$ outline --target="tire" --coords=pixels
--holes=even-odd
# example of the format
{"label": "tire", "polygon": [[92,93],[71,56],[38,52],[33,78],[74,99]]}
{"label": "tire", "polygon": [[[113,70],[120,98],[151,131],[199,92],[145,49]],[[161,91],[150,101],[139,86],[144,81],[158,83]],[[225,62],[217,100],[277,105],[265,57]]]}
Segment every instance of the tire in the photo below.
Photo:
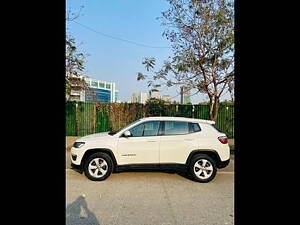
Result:
{"label": "tire", "polygon": [[[205,183],[209,182],[215,178],[217,170],[216,163],[212,158],[205,154],[196,154],[191,160],[189,167],[189,171],[193,178],[198,182]],[[204,168],[206,169],[201,169]]]}
{"label": "tire", "polygon": [[85,176],[89,179],[93,181],[100,181],[104,180],[109,177],[113,170],[113,163],[111,157],[105,153],[99,152],[95,153],[88,157],[84,164],[84,168],[83,168]]}

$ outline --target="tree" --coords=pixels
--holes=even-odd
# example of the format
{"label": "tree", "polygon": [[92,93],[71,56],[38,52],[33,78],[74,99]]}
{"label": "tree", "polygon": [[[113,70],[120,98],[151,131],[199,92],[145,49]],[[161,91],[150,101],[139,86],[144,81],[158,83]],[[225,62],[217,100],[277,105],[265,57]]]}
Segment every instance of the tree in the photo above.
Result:
{"label": "tree", "polygon": [[169,87],[176,85],[183,85],[195,90],[199,93],[204,93],[208,96],[210,108],[209,113],[211,120],[217,120],[220,98],[225,92],[233,90],[234,72],[234,57],[233,53],[234,45],[234,15],[233,0],[167,0],[170,4],[170,9],[162,13],[162,25],[167,27],[163,34],[171,43],[173,54],[174,55],[164,62],[162,68],[158,70],[154,70],[156,59],[153,57],[148,57],[142,62],[145,66],[146,70],[152,72],[152,76],[146,75],[139,72],[137,76],[137,80],[148,79],[148,86],[158,86],[165,85]]}
{"label": "tree", "polygon": [[[70,35],[67,34],[66,37],[66,73],[65,77],[66,83],[66,93],[67,101],[69,98],[71,93],[71,89],[73,90],[80,91],[88,88],[84,80],[84,76],[83,72],[85,68],[84,66],[85,60],[85,59],[87,55],[78,51],[78,46],[75,40],[75,38]],[[66,14],[66,21],[68,22],[76,20],[79,17],[84,6],[80,6],[80,7],[79,11],[75,12],[69,9]]]}
{"label": "tree", "polygon": [[148,108],[149,112],[148,110],[149,115],[154,116],[161,116],[166,115],[166,109],[165,105],[167,105],[169,104],[165,101],[161,99],[155,98],[150,98],[146,101],[145,105],[147,109]]}
{"label": "tree", "polygon": [[66,74],[65,78],[66,82],[66,89],[67,99],[69,98],[71,91],[71,89],[79,91],[87,88],[87,85],[85,84],[83,70],[84,72],[84,60],[86,56],[84,53],[78,53],[75,40],[74,38],[68,35],[67,34],[66,41],[66,64],[65,66],[66,70]]}

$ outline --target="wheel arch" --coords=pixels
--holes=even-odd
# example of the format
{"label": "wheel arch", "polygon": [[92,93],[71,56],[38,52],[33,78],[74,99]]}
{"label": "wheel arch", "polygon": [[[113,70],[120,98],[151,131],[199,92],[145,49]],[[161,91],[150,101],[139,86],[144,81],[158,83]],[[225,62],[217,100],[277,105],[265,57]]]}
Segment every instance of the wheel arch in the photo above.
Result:
{"label": "wheel arch", "polygon": [[116,168],[117,164],[117,162],[113,152],[112,151],[112,150],[105,148],[92,148],[94,149],[90,149],[86,150],[82,158],[81,163],[81,167],[83,167],[84,163],[89,156],[95,153],[101,152],[104,153],[108,154],[111,158],[113,162],[114,168]]}
{"label": "wheel arch", "polygon": [[189,155],[186,161],[186,165],[188,166],[189,165],[191,160],[195,155],[200,154],[205,154],[211,157],[215,162],[217,166],[217,168],[220,168],[221,164],[221,160],[218,153],[217,152],[217,151],[210,149],[196,149],[198,150],[193,150]]}

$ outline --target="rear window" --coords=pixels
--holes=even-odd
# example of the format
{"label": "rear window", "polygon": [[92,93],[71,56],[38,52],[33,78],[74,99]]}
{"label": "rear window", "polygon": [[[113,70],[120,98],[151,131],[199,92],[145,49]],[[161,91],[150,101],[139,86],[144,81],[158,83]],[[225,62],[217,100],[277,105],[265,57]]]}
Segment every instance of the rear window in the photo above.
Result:
{"label": "rear window", "polygon": [[165,135],[173,135],[184,134],[188,134],[189,132],[189,126],[187,122],[170,121],[165,121]]}
{"label": "rear window", "polygon": [[219,132],[222,133],[222,132],[215,124],[211,124],[212,127]]}
{"label": "rear window", "polygon": [[193,133],[191,132],[196,132],[201,131],[201,129],[198,123],[190,123],[190,129],[191,127],[190,132]]}

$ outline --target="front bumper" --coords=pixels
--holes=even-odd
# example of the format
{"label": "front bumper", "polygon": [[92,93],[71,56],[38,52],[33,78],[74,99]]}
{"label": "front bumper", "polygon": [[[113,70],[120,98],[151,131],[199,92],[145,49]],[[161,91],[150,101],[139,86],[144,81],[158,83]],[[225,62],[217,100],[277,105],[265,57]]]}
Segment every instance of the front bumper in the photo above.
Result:
{"label": "front bumper", "polygon": [[71,150],[70,155],[71,163],[75,165],[80,165],[81,163],[81,162],[83,155],[84,151],[83,151],[80,149],[72,147]]}
{"label": "front bumper", "polygon": [[81,165],[77,165],[73,163],[71,163],[71,168],[76,170],[77,171],[81,173],[83,172],[83,169]]}

